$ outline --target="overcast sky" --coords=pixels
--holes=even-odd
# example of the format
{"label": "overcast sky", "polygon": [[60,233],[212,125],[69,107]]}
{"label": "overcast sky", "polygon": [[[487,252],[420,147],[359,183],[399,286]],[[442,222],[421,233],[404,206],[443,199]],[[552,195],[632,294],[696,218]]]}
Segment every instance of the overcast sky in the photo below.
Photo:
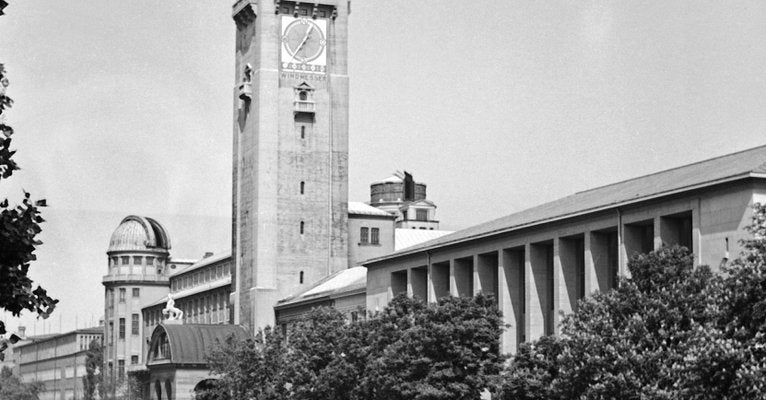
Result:
{"label": "overcast sky", "polygon": [[[459,229],[586,189],[760,145],[766,144],[766,2],[758,1],[475,1],[353,0],[350,19],[349,60],[351,80],[350,119],[350,200],[369,201],[369,183],[405,169],[427,185],[443,229]],[[234,32],[230,1],[172,1],[38,0],[11,2],[0,19],[0,59],[10,74],[9,94],[17,101],[8,115],[23,172],[0,184],[0,197],[19,199],[22,187],[50,203],[34,277],[63,301],[49,329],[80,327],[103,314],[101,278],[107,271],[105,254],[110,234],[126,214],[154,216],[170,230],[173,256],[198,259],[205,251],[222,251],[229,245],[231,182],[232,91],[234,84]],[[18,321],[7,321],[12,330]]]}

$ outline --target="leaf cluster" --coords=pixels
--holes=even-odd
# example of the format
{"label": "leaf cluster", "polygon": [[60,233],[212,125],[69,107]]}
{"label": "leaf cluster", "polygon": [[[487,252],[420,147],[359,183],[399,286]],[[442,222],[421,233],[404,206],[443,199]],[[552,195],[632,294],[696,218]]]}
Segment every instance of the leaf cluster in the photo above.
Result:
{"label": "leaf cluster", "polygon": [[560,336],[543,338],[523,345],[504,372],[497,390],[499,397],[505,399],[591,399],[610,398],[633,399],[766,399],[766,267],[764,263],[766,206],[756,205],[750,231],[754,238],[742,243],[745,251],[741,257],[722,269],[720,274],[713,273],[707,266],[694,267],[693,255],[682,247],[666,247],[651,253],[634,257],[629,264],[631,278],[622,281],[619,287],[606,293],[598,293],[580,302],[577,313],[566,316],[562,323]]}
{"label": "leaf cluster", "polygon": [[22,382],[20,378],[13,374],[12,370],[9,367],[5,366],[0,371],[0,399],[7,400],[37,400],[40,392],[44,390],[44,385],[40,382],[30,382],[28,383]]}
{"label": "leaf cluster", "polygon": [[[315,308],[306,319],[293,326],[285,337],[269,328],[252,339],[237,343],[232,337],[211,352],[209,359],[211,370],[219,379],[220,385],[214,389],[216,395],[225,390],[232,398],[267,399],[351,400],[362,399],[477,399],[482,390],[488,387],[500,371],[503,361],[499,354],[499,339],[502,328],[500,314],[493,299],[480,295],[474,298],[446,298],[429,306],[418,300],[400,296],[394,299],[384,311],[365,320],[349,323],[341,313],[331,308]],[[197,398],[213,398],[204,393]]]}
{"label": "leaf cluster", "polygon": [[[38,208],[46,205],[44,200],[35,202],[30,199],[30,194],[25,192],[22,204],[15,206],[10,205],[7,199],[0,201],[0,308],[10,312],[14,316],[19,316],[23,310],[33,311],[45,319],[54,310],[57,300],[50,297],[42,287],[33,288],[32,280],[28,276],[30,262],[35,260],[34,249],[42,243],[36,238],[41,230],[40,225],[43,221]],[[5,124],[5,111],[14,103],[6,94],[8,79],[4,65],[0,64],[0,179],[9,178],[19,167],[12,158],[16,151],[10,149],[12,128]],[[5,334],[5,324],[0,320],[0,334]]]}

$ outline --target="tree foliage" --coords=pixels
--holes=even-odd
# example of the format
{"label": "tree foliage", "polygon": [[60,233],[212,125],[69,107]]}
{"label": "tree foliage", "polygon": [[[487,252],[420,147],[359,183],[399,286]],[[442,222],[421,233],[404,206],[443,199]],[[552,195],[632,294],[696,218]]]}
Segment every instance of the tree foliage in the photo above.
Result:
{"label": "tree foliage", "polygon": [[40,392],[44,389],[44,385],[39,382],[24,383],[18,377],[13,374],[12,370],[8,367],[3,367],[0,371],[0,399],[7,400],[38,400]]}
{"label": "tree foliage", "polygon": [[666,247],[649,254],[636,256],[629,263],[631,278],[622,281],[619,288],[581,300],[577,313],[564,317],[559,337],[545,337],[522,346],[504,373],[497,391],[501,399],[580,399],[603,398],[638,399],[766,399],[766,266],[764,262],[766,238],[766,207],[756,204],[752,224],[749,229],[754,238],[742,242],[745,252],[719,273],[714,273],[706,266],[694,267],[693,255],[684,248]]}
{"label": "tree foliage", "polygon": [[102,391],[102,377],[101,370],[103,366],[103,346],[100,339],[95,339],[90,342],[88,350],[85,357],[85,368],[86,374],[82,377],[83,383],[83,400],[96,400],[96,393]]}
{"label": "tree foliage", "polygon": [[[402,296],[395,298],[383,312],[369,319],[349,324],[341,313],[331,308],[314,309],[308,318],[292,327],[287,338],[267,328],[254,338],[238,343],[231,338],[210,354],[211,371],[219,378],[220,384],[213,390],[230,393],[232,398],[267,399],[345,399],[349,400],[362,399],[476,399],[501,369],[502,359],[499,355],[499,337],[502,329],[500,316],[493,299],[480,295],[474,298],[444,298],[436,304],[427,305],[420,301]],[[212,398],[209,393],[202,393],[197,398]]]}
{"label": "tree foliage", "polygon": [[[36,202],[30,200],[30,194],[25,192],[22,204],[15,206],[10,205],[7,199],[0,201],[0,307],[18,317],[23,310],[33,311],[45,319],[52,312],[57,302],[47,294],[46,290],[39,286],[33,290],[32,280],[28,276],[30,263],[36,259],[34,252],[36,247],[42,243],[35,237],[41,232],[40,223],[44,222],[37,208],[45,205],[44,199]],[[19,167],[13,159],[15,151],[11,149],[11,136],[14,130],[5,123],[5,112],[14,102],[5,94],[9,83],[4,66],[0,63],[0,180],[9,178]],[[0,335],[5,333],[4,323],[0,320]]]}

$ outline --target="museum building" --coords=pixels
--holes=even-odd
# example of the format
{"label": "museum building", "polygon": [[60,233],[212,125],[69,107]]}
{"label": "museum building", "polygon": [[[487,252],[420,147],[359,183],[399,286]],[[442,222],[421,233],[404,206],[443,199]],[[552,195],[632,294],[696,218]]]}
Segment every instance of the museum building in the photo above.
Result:
{"label": "museum building", "polygon": [[558,332],[562,313],[576,312],[578,299],[597,291],[608,290],[616,285],[618,276],[628,276],[627,262],[632,255],[651,251],[665,245],[679,244],[693,250],[697,265],[705,264],[715,268],[740,254],[739,242],[750,234],[743,229],[750,224],[753,204],[766,202],[766,145],[751,149],[581,192],[513,214],[481,224],[362,263],[367,268],[366,303],[369,310],[382,309],[395,295],[404,294],[432,302],[444,296],[471,296],[480,292],[494,295],[508,327],[502,335],[502,352],[513,354],[520,343]]}

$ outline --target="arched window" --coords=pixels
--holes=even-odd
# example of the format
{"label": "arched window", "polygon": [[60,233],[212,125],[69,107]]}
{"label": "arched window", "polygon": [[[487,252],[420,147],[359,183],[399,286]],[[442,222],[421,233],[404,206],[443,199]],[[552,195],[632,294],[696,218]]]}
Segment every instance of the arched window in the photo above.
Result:
{"label": "arched window", "polygon": [[304,234],[304,231],[305,225],[304,221],[301,221],[300,224],[300,234]]}
{"label": "arched window", "polygon": [[304,280],[304,272],[302,271],[300,271],[299,276],[299,283],[302,284],[303,284]]}
{"label": "arched window", "polygon": [[305,190],[305,183],[306,182],[302,181],[300,183],[300,194],[304,194]]}

